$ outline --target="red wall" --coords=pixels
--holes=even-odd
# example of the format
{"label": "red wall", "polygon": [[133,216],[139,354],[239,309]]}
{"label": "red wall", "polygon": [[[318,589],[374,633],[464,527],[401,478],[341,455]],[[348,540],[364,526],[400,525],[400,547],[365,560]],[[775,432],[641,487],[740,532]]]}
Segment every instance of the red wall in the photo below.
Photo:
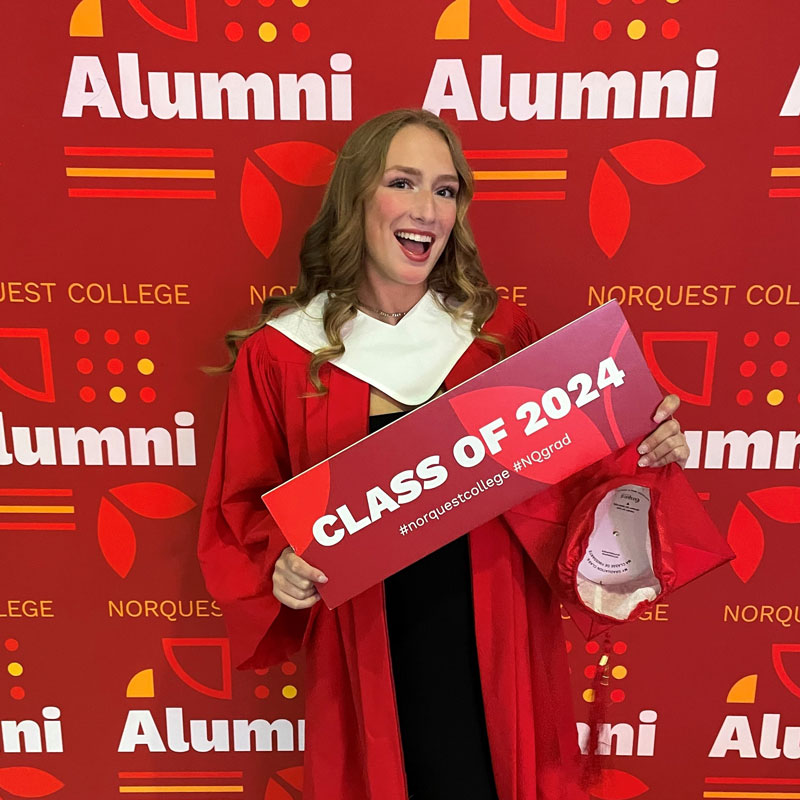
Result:
{"label": "red wall", "polygon": [[[437,0],[396,5],[312,0],[157,0],[74,0],[58,4],[18,4],[4,17],[4,52],[12,56],[2,87],[3,268],[0,274],[0,650],[2,654],[0,796],[101,797],[144,786],[228,786],[213,797],[300,798],[303,696],[301,661],[262,674],[231,672],[223,624],[205,591],[194,553],[198,514],[226,379],[205,377],[198,367],[224,360],[223,333],[253,320],[263,292],[283,292],[294,280],[299,239],[316,211],[333,154],[358,123],[391,107],[428,105],[456,125],[479,180],[471,217],[488,275],[549,331],[610,298],[619,299],[660,383],[684,400],[679,417],[694,447],[689,477],[738,554],[736,562],[674,596],[654,617],[616,631],[611,723],[618,724],[598,798],[767,797],[799,791],[800,661],[798,437],[797,215],[800,202],[798,4],[785,0],[751,6],[671,0]],[[188,734],[190,718],[236,729],[232,720],[266,720],[268,752],[203,751]],[[567,622],[578,720],[587,720],[586,673],[597,658]],[[245,106],[215,89],[222,74],[231,86],[256,73],[258,100]],[[106,451],[70,445],[83,427],[105,433]],[[308,91],[294,103],[297,74]],[[147,453],[141,429],[158,441]]]}

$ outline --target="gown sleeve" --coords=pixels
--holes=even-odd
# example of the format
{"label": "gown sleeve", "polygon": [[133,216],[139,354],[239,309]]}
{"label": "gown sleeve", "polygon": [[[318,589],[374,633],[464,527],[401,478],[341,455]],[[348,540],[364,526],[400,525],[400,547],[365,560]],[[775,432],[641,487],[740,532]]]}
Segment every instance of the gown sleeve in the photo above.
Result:
{"label": "gown sleeve", "polygon": [[284,660],[302,646],[309,627],[311,612],[316,608],[295,610],[281,604],[272,594],[272,573],[276,562],[287,543],[261,499],[261,494],[291,477],[287,439],[281,424],[280,405],[280,370],[270,370],[263,336],[257,333],[243,343],[232,372],[214,450],[199,531],[198,556],[208,591],[221,608],[230,640],[232,660],[238,669],[263,668]]}

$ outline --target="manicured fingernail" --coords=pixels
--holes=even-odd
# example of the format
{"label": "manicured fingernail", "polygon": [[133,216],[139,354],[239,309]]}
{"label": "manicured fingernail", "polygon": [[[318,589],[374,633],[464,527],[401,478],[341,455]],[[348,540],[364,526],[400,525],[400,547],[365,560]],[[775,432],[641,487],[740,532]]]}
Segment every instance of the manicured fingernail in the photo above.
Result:
{"label": "manicured fingernail", "polygon": [[647,453],[649,448],[644,444],[643,444],[638,447],[637,451],[639,454],[643,454]]}
{"label": "manicured fingernail", "polygon": [[644,457],[640,459],[639,458],[638,465],[639,467],[643,467],[647,466],[648,462],[648,458]]}
{"label": "manicured fingernail", "polygon": [[327,583],[328,579],[324,574],[320,573],[318,578],[318,582],[323,583]]}
{"label": "manicured fingernail", "polygon": [[663,412],[657,412],[654,416],[654,421],[658,423],[662,422],[666,417],[666,414]]}

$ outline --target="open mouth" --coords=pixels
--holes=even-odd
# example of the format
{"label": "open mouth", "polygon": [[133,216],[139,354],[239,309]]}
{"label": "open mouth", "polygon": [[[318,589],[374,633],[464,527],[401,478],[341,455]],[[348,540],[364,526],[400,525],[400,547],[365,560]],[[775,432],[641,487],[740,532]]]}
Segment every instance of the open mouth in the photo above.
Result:
{"label": "open mouth", "polygon": [[435,237],[431,234],[419,234],[402,231],[397,231],[394,235],[400,245],[407,254],[417,259],[426,256],[431,248]]}

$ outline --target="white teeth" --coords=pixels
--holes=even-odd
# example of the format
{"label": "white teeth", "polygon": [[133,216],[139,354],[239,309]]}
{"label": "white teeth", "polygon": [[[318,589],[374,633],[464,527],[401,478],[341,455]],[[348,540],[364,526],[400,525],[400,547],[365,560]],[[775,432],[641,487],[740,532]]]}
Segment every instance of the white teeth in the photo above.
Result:
{"label": "white teeth", "polygon": [[396,237],[404,238],[420,242],[425,242],[432,243],[433,237],[429,235],[421,235],[407,232],[402,231],[395,233]]}

